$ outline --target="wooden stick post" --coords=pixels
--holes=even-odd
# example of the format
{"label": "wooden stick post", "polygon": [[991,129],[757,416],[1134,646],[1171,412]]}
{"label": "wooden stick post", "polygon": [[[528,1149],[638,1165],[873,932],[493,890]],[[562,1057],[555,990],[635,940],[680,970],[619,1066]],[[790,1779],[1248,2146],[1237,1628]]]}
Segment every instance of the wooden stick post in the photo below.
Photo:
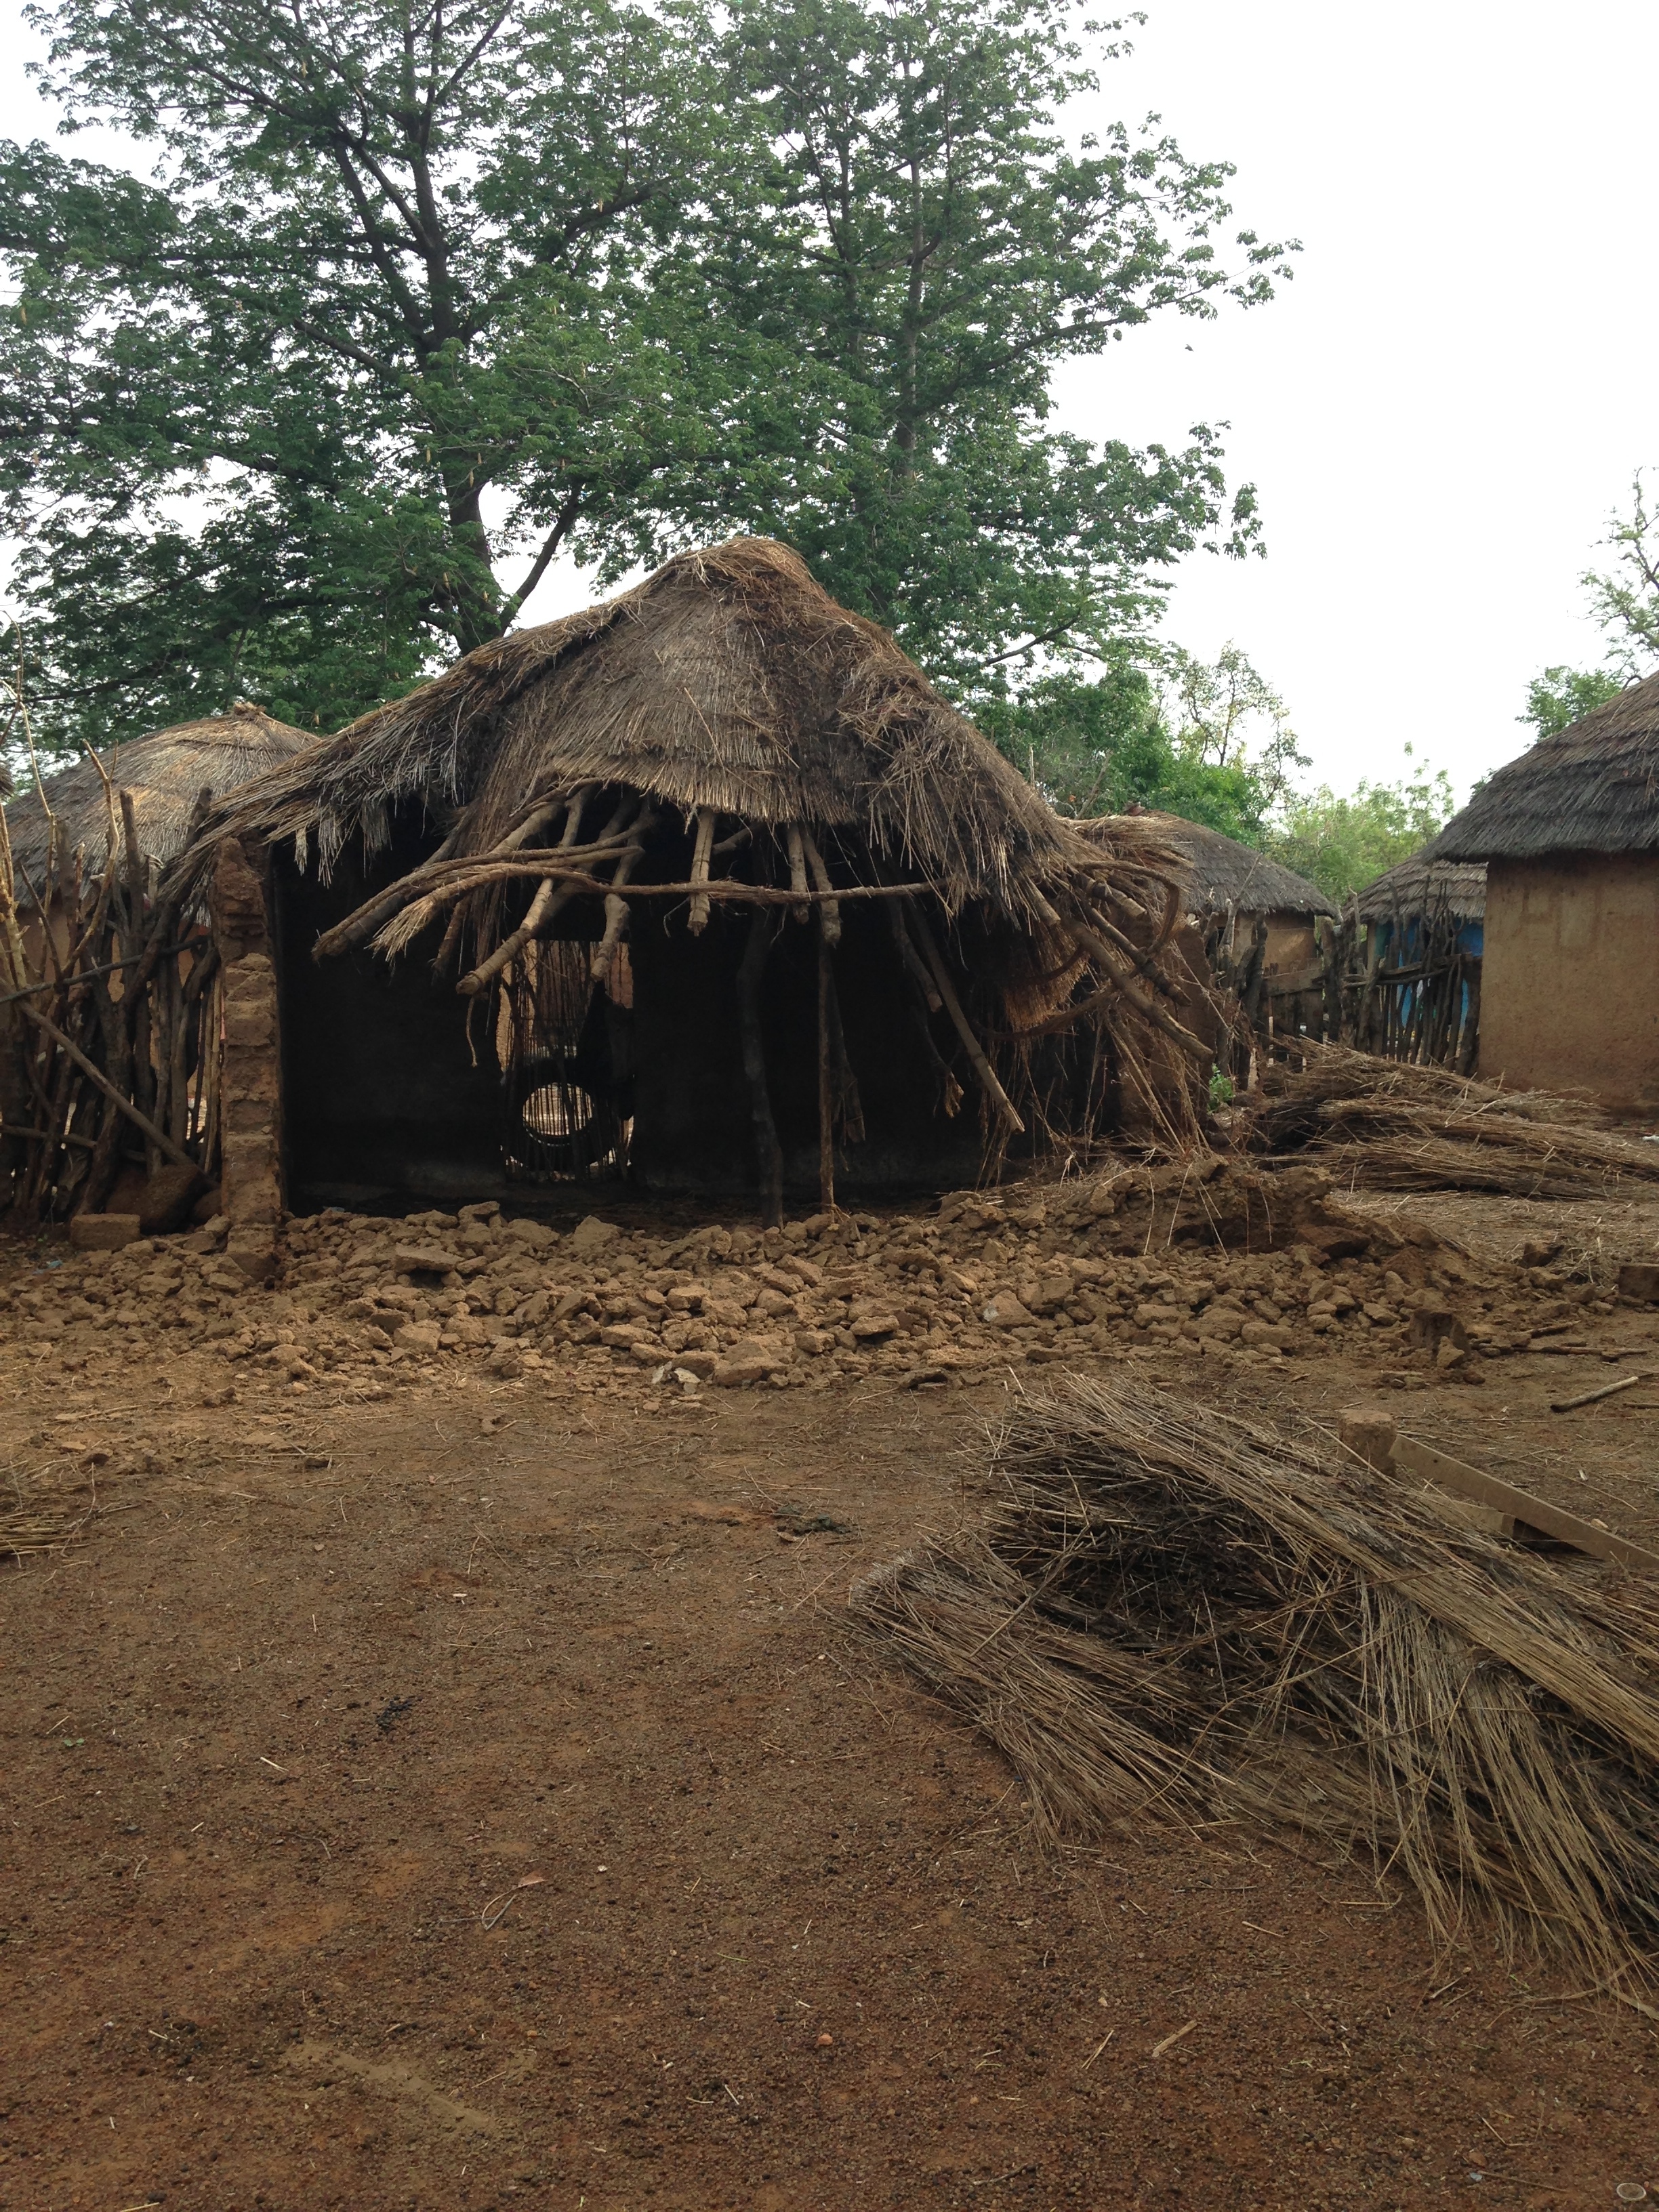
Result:
{"label": "wooden stick post", "polygon": [[803,827],[799,833],[804,856],[815,888],[822,901],[821,924],[823,933],[832,948],[840,942],[841,920],[839,904],[830,896],[832,887],[826,866],[810,833]]}
{"label": "wooden stick post", "polygon": [[[696,885],[707,884],[717,820],[715,809],[706,806],[699,809],[690,879]],[[690,897],[687,928],[692,935],[700,935],[707,927],[712,907],[707,892],[698,889]]]}
{"label": "wooden stick post", "polygon": [[136,1126],[151,1145],[179,1165],[195,1169],[198,1164],[179,1147],[106,1079],[94,1063],[55,1024],[25,1001],[19,1001],[27,1018],[51,1036],[113,1105]]}
{"label": "wooden stick post", "polygon": [[942,1011],[943,1001],[926,963],[922,960],[905,925],[903,908],[895,902],[889,908],[890,924],[902,964],[921,994],[930,1014]]}
{"label": "wooden stick post", "polygon": [[817,945],[817,1066],[820,1185],[820,1211],[832,1215],[835,1211],[835,1152],[834,1133],[835,1085],[831,1060],[830,996],[832,988],[831,949],[823,927],[821,908]]}
{"label": "wooden stick post", "polygon": [[988,1102],[1015,1133],[1024,1133],[1024,1124],[1000,1083],[990,1062],[968,1021],[925,916],[915,904],[907,902],[907,919],[913,927],[942,1002],[964,1047]]}
{"label": "wooden stick post", "polygon": [[805,922],[811,910],[807,902],[808,879],[801,827],[795,823],[785,826],[785,838],[792,891],[798,895],[799,902],[791,908],[791,919],[798,922]]}
{"label": "wooden stick post", "polygon": [[547,917],[556,895],[556,884],[552,878],[544,878],[538,887],[522,923],[498,944],[493,952],[462,979],[457,988],[463,995],[476,996],[483,990],[489,981],[511,962],[536,935]]}
{"label": "wooden stick post", "polygon": [[[592,957],[590,973],[595,981],[608,986],[617,947],[627,933],[629,919],[629,902],[620,894],[643,852],[642,842],[630,845],[616,864],[611,880],[613,887],[605,899],[605,927],[604,935]],[[655,814],[652,812],[642,815],[635,828],[635,835],[641,838],[654,826]]]}
{"label": "wooden stick post", "polygon": [[765,907],[756,909],[737,975],[738,1006],[744,1068],[749,1091],[761,1185],[763,1226],[781,1227],[783,1219],[782,1157],[768,1089],[759,993],[773,934],[773,917]]}

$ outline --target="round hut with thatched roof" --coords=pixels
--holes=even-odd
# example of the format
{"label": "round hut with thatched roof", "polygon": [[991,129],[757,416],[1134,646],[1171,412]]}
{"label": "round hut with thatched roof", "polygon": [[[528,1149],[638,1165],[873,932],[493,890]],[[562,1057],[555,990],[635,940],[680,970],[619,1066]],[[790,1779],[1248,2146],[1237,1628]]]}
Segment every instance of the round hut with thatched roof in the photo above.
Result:
{"label": "round hut with thatched roof", "polygon": [[[675,558],[638,586],[580,614],[498,640],[265,778],[216,815],[185,868],[215,872],[231,1005],[246,959],[248,1000],[270,988],[282,1039],[281,1166],[290,1205],[390,1203],[399,1194],[486,1197],[514,1176],[590,1179],[621,1168],[647,1188],[754,1192],[775,1219],[784,1192],[932,1186],[971,1173],[1012,1138],[1160,1111],[1186,1127],[1202,1049],[1177,1020],[1160,957],[1176,913],[1162,870],[1077,838],[878,627],[834,603],[793,552],[768,540],[745,539]],[[252,878],[260,875],[276,964],[260,945]]]}
{"label": "round hut with thatched roof", "polygon": [[1339,908],[1320,888],[1266,854],[1201,823],[1143,807],[1131,813],[1080,821],[1075,825],[1088,840],[1112,848],[1164,855],[1176,878],[1181,920],[1170,951],[1183,971],[1182,1019],[1208,1042],[1217,1065],[1247,1079],[1249,1030],[1303,1030],[1317,1013],[1324,965],[1318,924],[1337,919]]}
{"label": "round hut with thatched roof", "polygon": [[238,702],[227,714],[193,720],[81,759],[9,804],[8,821],[20,913],[38,908],[48,875],[54,837],[64,864],[78,853],[86,876],[101,872],[112,847],[123,846],[119,793],[130,794],[142,858],[155,875],[189,842],[193,810],[204,789],[220,798],[282,763],[318,740],[248,702]]}
{"label": "round hut with thatched roof", "polygon": [[1439,858],[1432,843],[1389,869],[1354,894],[1353,911],[1361,921],[1407,935],[1427,916],[1443,916],[1453,927],[1465,951],[1478,957],[1481,950],[1481,925],[1485,912],[1486,869],[1483,863],[1454,861]]}
{"label": "round hut with thatched roof", "polygon": [[1304,988],[1302,978],[1320,964],[1316,921],[1338,918],[1340,908],[1319,887],[1269,856],[1206,825],[1162,811],[1145,809],[1134,814],[1078,823],[1084,835],[1121,842],[1132,826],[1175,852],[1181,864],[1179,886],[1183,912],[1208,936],[1218,920],[1224,924],[1224,951],[1232,955],[1261,922],[1267,927],[1263,972],[1285,988]]}
{"label": "round hut with thatched roof", "polygon": [[1542,738],[1488,779],[1429,848],[1435,860],[1485,865],[1486,886],[1479,1056],[1480,1073],[1524,1087],[1590,1090],[1609,1109],[1646,1114],[1659,1104],[1659,674],[1633,685],[1558,734]]}
{"label": "round hut with thatched roof", "polygon": [[9,803],[0,817],[0,1199],[32,1223],[55,1212],[114,1211],[166,1225],[214,1177],[219,1155],[222,1007],[202,908],[155,896],[160,875],[202,828],[210,802],[285,763],[315,740],[245,703],[224,714],[194,720],[85,758]]}

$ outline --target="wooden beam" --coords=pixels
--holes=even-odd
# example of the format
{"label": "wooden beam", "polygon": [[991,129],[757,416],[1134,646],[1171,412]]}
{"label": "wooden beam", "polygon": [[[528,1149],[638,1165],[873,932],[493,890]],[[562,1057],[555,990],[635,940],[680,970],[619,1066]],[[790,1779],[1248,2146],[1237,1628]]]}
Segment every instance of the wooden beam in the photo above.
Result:
{"label": "wooden beam", "polygon": [[1659,1571],[1659,1554],[1556,1507],[1547,1501],[1414,1439],[1397,1437],[1390,1461],[1395,1471],[1416,1476],[1457,1496],[1492,1509],[1522,1524],[1591,1556],[1652,1571]]}
{"label": "wooden beam", "polygon": [[200,1164],[177,1145],[125,1096],[66,1035],[38,1010],[22,1001],[21,1009],[27,1018],[49,1035],[98,1088],[163,1154],[176,1164],[200,1173]]}

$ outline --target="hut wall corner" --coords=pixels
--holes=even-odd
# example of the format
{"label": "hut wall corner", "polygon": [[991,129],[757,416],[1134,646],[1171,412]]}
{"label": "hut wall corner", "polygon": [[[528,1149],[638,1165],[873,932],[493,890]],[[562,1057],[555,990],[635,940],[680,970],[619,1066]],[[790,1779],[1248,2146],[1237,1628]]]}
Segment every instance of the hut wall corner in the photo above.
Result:
{"label": "hut wall corner", "polygon": [[239,840],[226,839],[216,854],[211,890],[211,921],[222,964],[224,1021],[221,1069],[222,1207],[230,1222],[227,1254],[251,1279],[267,1279],[274,1267],[283,1206],[277,978],[264,878]]}

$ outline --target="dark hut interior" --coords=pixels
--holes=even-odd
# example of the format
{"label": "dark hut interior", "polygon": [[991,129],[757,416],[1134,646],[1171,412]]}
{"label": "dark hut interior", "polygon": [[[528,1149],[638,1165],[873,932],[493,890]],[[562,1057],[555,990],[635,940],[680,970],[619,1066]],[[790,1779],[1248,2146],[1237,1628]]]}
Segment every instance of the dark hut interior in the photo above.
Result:
{"label": "dark hut interior", "polygon": [[1142,850],[1085,846],[875,626],[836,605],[786,548],[746,538],[678,559],[605,605],[495,642],[236,796],[180,865],[198,875],[231,843],[265,877],[280,1012],[283,1170],[293,1208],[497,1196],[509,1182],[588,1182],[622,1172],[647,1189],[753,1194],[775,1218],[786,1189],[820,1200],[969,1178],[1005,1149],[1129,1121],[1188,1123],[1203,1048],[1182,1025],[1161,956],[1177,915],[1167,872]]}

